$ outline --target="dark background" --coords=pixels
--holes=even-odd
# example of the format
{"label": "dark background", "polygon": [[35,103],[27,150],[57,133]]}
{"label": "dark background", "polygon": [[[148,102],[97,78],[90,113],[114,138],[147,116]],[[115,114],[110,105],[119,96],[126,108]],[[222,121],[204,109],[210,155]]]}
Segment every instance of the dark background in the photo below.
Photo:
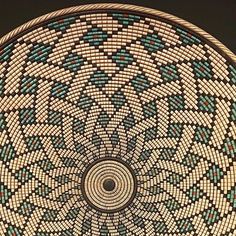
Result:
{"label": "dark background", "polygon": [[124,1],[120,0],[113,1],[113,0],[102,1],[88,0],[19,0],[15,1],[11,0],[0,0],[0,37],[24,23],[32,19],[52,11],[72,6],[93,3],[111,2],[122,3],[126,3],[149,7],[169,13],[191,22],[206,31],[219,40],[227,47],[236,54],[236,0],[145,0],[128,0]]}

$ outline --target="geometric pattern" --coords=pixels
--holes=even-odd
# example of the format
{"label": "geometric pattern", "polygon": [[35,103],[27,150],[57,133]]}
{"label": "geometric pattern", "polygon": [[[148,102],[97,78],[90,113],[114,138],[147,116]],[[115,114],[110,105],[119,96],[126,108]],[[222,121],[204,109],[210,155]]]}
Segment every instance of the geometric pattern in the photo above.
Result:
{"label": "geometric pattern", "polygon": [[[71,14],[61,14],[34,25],[11,38],[0,46],[0,235],[15,236],[27,235],[38,236],[112,235],[117,236],[132,235],[215,235],[219,236],[236,235],[236,63],[218,47],[192,29],[161,16],[140,12],[127,7],[127,10],[106,8],[92,11],[78,11]],[[111,173],[110,166],[114,169],[109,178],[119,178],[115,189],[110,196],[106,191],[101,195],[103,173]],[[103,171],[88,172],[90,167],[100,166],[103,160],[109,160],[112,164],[102,165]],[[85,173],[89,173],[87,178],[97,177],[98,185],[86,181]],[[95,201],[99,207],[95,207],[90,201]],[[121,174],[127,169],[127,174]]]}

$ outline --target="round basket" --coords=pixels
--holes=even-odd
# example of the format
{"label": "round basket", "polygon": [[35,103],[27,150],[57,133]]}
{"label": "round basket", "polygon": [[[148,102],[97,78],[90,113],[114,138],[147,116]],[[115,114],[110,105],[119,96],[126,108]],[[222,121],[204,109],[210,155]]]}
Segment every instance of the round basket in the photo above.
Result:
{"label": "round basket", "polygon": [[0,39],[0,235],[15,236],[48,236],[107,235],[116,236],[195,235],[223,236],[236,235],[236,56],[213,37],[197,27],[177,17],[155,10],[131,5],[113,4],[92,4],[65,9],[42,16],[23,25]]}

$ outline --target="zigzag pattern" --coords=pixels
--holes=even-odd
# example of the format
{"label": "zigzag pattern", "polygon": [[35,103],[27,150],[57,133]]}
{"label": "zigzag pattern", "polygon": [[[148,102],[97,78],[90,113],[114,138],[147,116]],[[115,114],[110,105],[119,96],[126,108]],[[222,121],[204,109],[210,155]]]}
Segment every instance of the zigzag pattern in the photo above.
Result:
{"label": "zigzag pattern", "polygon": [[[42,236],[55,235],[67,236],[78,235],[208,235],[235,235],[236,225],[236,66],[208,42],[188,30],[159,18],[144,16],[134,12],[127,13],[120,11],[113,12],[108,10],[103,12],[85,13],[62,16],[39,25],[11,40],[0,48],[0,234],[9,236],[28,235]],[[112,213],[104,213],[92,208],[83,197],[81,178],[88,165],[103,157],[120,158],[132,168],[137,178],[137,193],[132,203],[120,212]]]}

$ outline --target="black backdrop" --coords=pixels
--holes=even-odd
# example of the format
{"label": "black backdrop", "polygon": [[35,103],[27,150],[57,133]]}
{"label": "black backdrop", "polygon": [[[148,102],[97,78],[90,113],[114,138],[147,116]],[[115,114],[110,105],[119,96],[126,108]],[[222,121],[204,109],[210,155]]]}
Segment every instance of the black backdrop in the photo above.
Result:
{"label": "black backdrop", "polygon": [[113,0],[102,1],[96,0],[19,0],[15,1],[11,0],[0,0],[0,37],[22,24],[32,19],[52,11],[72,6],[93,3],[109,2],[126,3],[149,7],[163,11],[174,15],[184,19],[198,26],[215,37],[236,54],[236,0],[128,0],[124,1],[120,0],[113,1]]}

